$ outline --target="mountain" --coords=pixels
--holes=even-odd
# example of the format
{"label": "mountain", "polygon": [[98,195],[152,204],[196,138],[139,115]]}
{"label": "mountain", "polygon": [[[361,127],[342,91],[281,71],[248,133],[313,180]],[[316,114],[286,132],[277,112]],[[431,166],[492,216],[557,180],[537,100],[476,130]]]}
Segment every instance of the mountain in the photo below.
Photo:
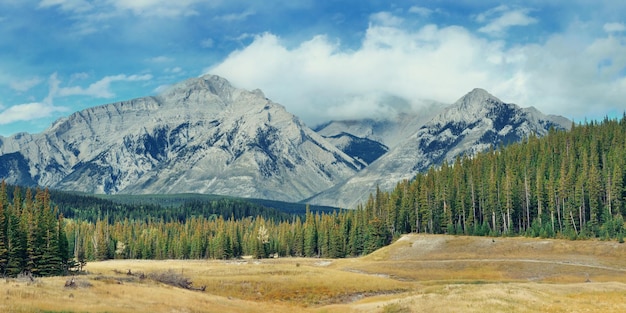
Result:
{"label": "mountain", "polygon": [[353,208],[379,187],[384,190],[392,189],[398,181],[411,178],[417,173],[463,154],[471,155],[489,148],[521,140],[532,133],[542,137],[552,127],[566,129],[571,125],[566,118],[544,115],[533,108],[523,108],[503,102],[482,89],[475,89],[447,108],[436,103],[417,113],[402,113],[393,118],[330,122],[312,130],[282,106],[271,101],[259,90],[249,91],[236,88],[222,77],[208,75],[183,81],[158,96],[147,97],[90,108],[58,120],[47,130],[39,134],[20,133],[7,138],[0,137],[0,178],[12,184],[49,186],[56,189],[105,194],[152,194],[201,193],[297,202]]}
{"label": "mountain", "polygon": [[57,189],[109,194],[186,193],[208,193],[289,201],[297,201],[325,190],[352,176],[362,168],[363,164],[344,153],[305,125],[295,116],[287,112],[284,107],[266,98],[260,90],[250,91],[235,88],[224,78],[210,75],[185,81],[158,96],[142,98],[95,107],[75,113],[54,123],[50,128],[39,134],[19,134],[0,140],[0,177],[10,183],[47,186]]}
{"label": "mountain", "polygon": [[400,180],[412,178],[415,174],[426,170],[432,165],[439,165],[445,160],[450,161],[462,154],[474,155],[491,147],[521,140],[533,133],[539,136],[545,135],[550,128],[566,129],[572,126],[568,120],[561,117],[544,115],[534,108],[521,108],[514,104],[507,104],[482,89],[475,89],[422,125],[415,133],[400,142],[386,154],[381,157],[355,176],[305,201],[315,204],[326,205],[331,203],[335,206],[352,208],[364,201],[378,187],[383,190],[391,190]]}
{"label": "mountain", "polygon": [[433,103],[423,107],[418,111],[400,112],[393,117],[377,119],[346,120],[332,121],[315,127],[314,130],[347,154],[360,161],[367,166],[386,153],[404,139],[417,131],[426,122],[443,109],[443,105],[438,103]]}
{"label": "mountain", "polygon": [[345,120],[333,121],[315,127],[314,130],[324,137],[328,138],[345,133],[359,138],[363,138],[378,142],[390,148],[394,147],[408,137],[416,132],[422,126],[445,108],[445,105],[438,103],[430,103],[416,111],[410,111],[400,112],[394,116],[377,119]]}

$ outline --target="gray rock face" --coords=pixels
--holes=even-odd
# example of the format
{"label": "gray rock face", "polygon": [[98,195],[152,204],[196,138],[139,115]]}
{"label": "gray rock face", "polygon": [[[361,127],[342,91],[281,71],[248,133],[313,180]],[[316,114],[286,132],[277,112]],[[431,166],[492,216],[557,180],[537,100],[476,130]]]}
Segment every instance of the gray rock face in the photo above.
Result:
{"label": "gray rock face", "polygon": [[0,170],[0,176],[13,183],[37,184],[55,188],[96,193],[172,193],[185,192],[208,193],[289,201],[297,201],[320,192],[352,176],[363,167],[362,163],[353,159],[328,142],[279,105],[269,100],[258,90],[250,92],[232,87],[225,79],[215,76],[206,76],[185,81],[159,96],[143,98],[96,107],[78,112],[56,122],[47,130],[40,134],[20,134],[3,139],[0,148],[0,163],[13,159],[10,169]]}

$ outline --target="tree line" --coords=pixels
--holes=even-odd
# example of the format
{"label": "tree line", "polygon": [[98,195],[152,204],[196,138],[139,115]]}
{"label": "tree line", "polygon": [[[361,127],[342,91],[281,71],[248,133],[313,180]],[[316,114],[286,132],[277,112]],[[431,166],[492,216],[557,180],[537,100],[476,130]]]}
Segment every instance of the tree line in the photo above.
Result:
{"label": "tree line", "polygon": [[84,221],[68,221],[65,228],[68,238],[70,249],[78,260],[102,260],[116,258],[143,259],[196,259],[203,258],[224,259],[235,258],[247,255],[257,258],[292,256],[336,258],[366,254],[390,243],[392,238],[386,227],[371,211],[357,210],[328,213],[313,213],[308,209],[303,220],[298,215],[287,221],[278,221],[260,216],[235,219],[193,217],[183,222],[177,221],[141,221],[126,219],[109,224],[104,220],[99,220],[95,223]]}
{"label": "tree line", "polygon": [[[59,210],[66,218],[89,221],[94,223],[99,219],[107,219],[108,223],[113,223],[118,220],[128,219],[137,221],[141,220],[145,221],[152,220],[177,221],[183,222],[187,219],[194,216],[222,216],[226,219],[232,218],[237,219],[250,216],[262,216],[267,219],[288,220],[293,216],[274,208],[264,206],[241,199],[231,198],[216,198],[211,200],[197,199],[180,199],[175,196],[160,196],[157,203],[152,203],[158,200],[139,201],[132,203],[125,203],[123,198],[118,201],[104,199],[94,196],[51,190],[50,196],[54,204],[58,206]],[[8,186],[9,194],[12,187]],[[168,201],[173,204],[167,205]]]}

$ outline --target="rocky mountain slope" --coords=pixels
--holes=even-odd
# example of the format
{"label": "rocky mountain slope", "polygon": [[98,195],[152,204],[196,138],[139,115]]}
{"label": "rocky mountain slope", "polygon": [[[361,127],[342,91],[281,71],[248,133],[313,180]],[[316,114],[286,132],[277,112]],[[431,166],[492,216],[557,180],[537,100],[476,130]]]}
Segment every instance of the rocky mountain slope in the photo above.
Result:
{"label": "rocky mountain slope", "polygon": [[363,167],[362,163],[350,157],[303,124],[299,119],[265,97],[260,90],[248,91],[235,88],[225,79],[215,76],[205,76],[188,80],[155,97],[148,97],[91,108],[61,119],[41,134],[17,134],[8,138],[0,138],[0,177],[11,183],[30,185],[34,183],[60,189],[97,193],[208,193],[289,201],[297,201],[323,191],[352,176]]}
{"label": "rocky mountain slope", "polygon": [[546,134],[551,127],[565,129],[571,126],[567,119],[555,116],[547,116],[532,108],[521,108],[514,104],[507,104],[482,89],[475,89],[435,116],[405,140],[401,141],[391,150],[353,177],[307,200],[308,202],[316,204],[353,208],[359,203],[365,201],[370,194],[376,190],[377,186],[384,190],[392,189],[400,180],[412,178],[416,173],[423,171],[446,160],[451,161],[457,156],[465,154],[472,155],[493,146],[518,141],[533,133],[539,136]]}

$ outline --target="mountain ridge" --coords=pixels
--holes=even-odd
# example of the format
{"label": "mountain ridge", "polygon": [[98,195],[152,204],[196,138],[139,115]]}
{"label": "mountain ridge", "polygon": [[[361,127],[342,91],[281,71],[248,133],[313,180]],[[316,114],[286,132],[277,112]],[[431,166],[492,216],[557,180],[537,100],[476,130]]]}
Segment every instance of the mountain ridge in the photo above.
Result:
{"label": "mountain ridge", "polygon": [[34,135],[26,134],[6,139],[0,150],[2,155],[19,151],[29,163],[29,174],[38,184],[55,188],[96,193],[163,193],[186,192],[211,193],[295,201],[327,188],[357,172],[363,165],[341,151],[304,125],[299,119],[268,99],[259,91],[246,91],[232,87],[225,79],[215,76],[204,76],[177,84],[159,96],[140,98],[91,108],[78,112],[58,121],[44,133]]}
{"label": "mountain ridge", "polygon": [[398,144],[387,153],[351,178],[315,196],[305,200],[313,204],[324,205],[332,204],[339,207],[353,207],[367,200],[370,194],[375,192],[377,188],[390,191],[400,181],[411,178],[419,172],[427,170],[430,166],[439,164],[445,160],[451,161],[462,154],[474,155],[491,147],[520,140],[533,133],[542,137],[552,127],[563,129],[570,127],[563,120],[544,115],[536,110],[523,109],[516,105],[503,102],[483,89],[476,88],[439,113],[419,128],[415,133]]}
{"label": "mountain ridge", "polygon": [[391,189],[400,180],[409,179],[417,172],[461,154],[474,154],[491,146],[513,142],[533,133],[543,135],[549,127],[567,128],[567,118],[546,116],[534,108],[523,109],[513,104],[507,104],[480,88],[476,88],[448,107],[434,103],[420,112],[404,113],[392,118],[375,120],[331,121],[312,130],[283,106],[273,102],[258,89],[250,91],[236,88],[219,76],[207,75],[184,81],[172,86],[159,95],[91,107],[55,121],[46,131],[38,134],[19,133],[6,138],[0,137],[0,177],[11,183],[36,184],[60,189],[104,194],[205,193],[296,202],[304,200],[316,204],[352,208],[377,188]]}

